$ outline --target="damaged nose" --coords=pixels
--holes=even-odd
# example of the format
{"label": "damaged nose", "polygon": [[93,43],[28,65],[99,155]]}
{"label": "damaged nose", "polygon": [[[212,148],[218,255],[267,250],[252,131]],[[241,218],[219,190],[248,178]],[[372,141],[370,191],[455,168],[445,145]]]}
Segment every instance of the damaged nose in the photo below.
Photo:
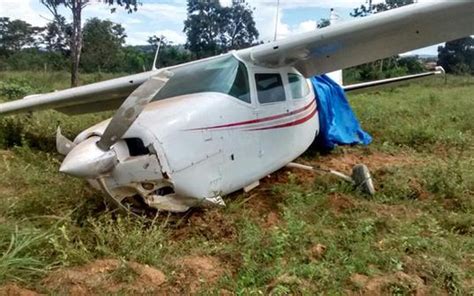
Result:
{"label": "damaged nose", "polygon": [[98,137],[91,137],[74,147],[67,155],[60,168],[60,172],[76,177],[91,179],[95,179],[113,169],[113,168],[117,162],[117,158],[116,154],[112,149],[105,151],[101,150],[97,145],[97,142],[101,139]]}

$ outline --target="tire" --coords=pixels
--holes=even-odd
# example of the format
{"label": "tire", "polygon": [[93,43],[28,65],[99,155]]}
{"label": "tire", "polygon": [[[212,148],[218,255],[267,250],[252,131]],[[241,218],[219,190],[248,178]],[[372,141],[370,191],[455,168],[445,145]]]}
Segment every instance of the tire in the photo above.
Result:
{"label": "tire", "polygon": [[354,166],[352,172],[352,177],[355,183],[356,188],[369,195],[373,195],[375,194],[375,190],[370,172],[366,165],[362,164],[357,164],[359,165]]}

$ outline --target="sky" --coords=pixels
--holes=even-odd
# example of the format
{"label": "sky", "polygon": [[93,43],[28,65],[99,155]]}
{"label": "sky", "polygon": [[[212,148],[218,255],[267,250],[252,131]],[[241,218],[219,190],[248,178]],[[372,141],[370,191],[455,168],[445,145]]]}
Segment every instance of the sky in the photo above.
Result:
{"label": "sky", "polygon": [[[186,37],[183,31],[183,23],[186,18],[186,0],[142,0],[137,12],[130,14],[119,7],[116,12],[112,14],[109,8],[99,0],[90,0],[91,2],[84,10],[84,19],[97,17],[119,23],[126,29],[127,37],[126,43],[130,45],[140,45],[145,44],[149,36],[156,35],[162,35],[176,44],[182,44],[186,42]],[[335,8],[344,22],[352,19],[349,14],[355,8],[366,2],[365,0],[280,0],[280,5],[278,23],[278,40],[291,35],[314,30],[318,21],[323,18],[329,18],[330,8]],[[21,19],[37,26],[45,25],[51,19],[51,15],[46,8],[41,5],[39,0],[0,0],[0,17],[8,17],[12,19]],[[260,40],[265,41],[273,40],[275,31],[277,4],[277,0],[246,0],[250,5],[255,8],[254,15],[257,27],[260,33]],[[424,54],[437,55],[437,45],[411,52],[409,54]],[[66,18],[71,19],[69,11],[63,10],[63,14]],[[219,0],[224,5],[230,5],[231,0]],[[374,2],[381,2],[381,0],[374,0]],[[433,1],[431,0],[418,0],[422,1]]]}

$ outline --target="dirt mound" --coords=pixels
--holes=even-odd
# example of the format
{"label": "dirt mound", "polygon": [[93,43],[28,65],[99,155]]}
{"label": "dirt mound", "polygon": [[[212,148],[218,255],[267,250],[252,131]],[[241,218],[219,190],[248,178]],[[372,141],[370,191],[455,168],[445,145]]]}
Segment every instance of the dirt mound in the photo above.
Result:
{"label": "dirt mound", "polygon": [[183,258],[175,263],[179,270],[176,281],[173,286],[181,288],[180,293],[195,294],[204,286],[208,286],[215,283],[225,274],[225,270],[222,266],[222,262],[218,258],[209,256],[188,256]]}
{"label": "dirt mound", "polygon": [[15,284],[7,284],[7,285],[0,287],[0,296],[37,296],[42,295],[33,291],[26,289],[20,287]]}
{"label": "dirt mound", "polygon": [[187,219],[185,223],[176,230],[174,235],[176,239],[186,239],[195,235],[201,235],[211,240],[234,240],[237,236],[237,231],[232,219],[230,219],[223,213],[221,209],[215,208],[213,209],[197,209],[193,211]]}
{"label": "dirt mound", "polygon": [[371,277],[359,274],[353,274],[350,278],[351,283],[357,288],[359,289],[362,295],[370,296],[383,295],[390,295],[396,292],[400,293],[401,290],[404,295],[414,295],[418,296],[427,295],[427,288],[421,278],[415,275],[409,275],[403,272],[397,272],[397,273],[386,275]]}
{"label": "dirt mound", "polygon": [[133,262],[125,263],[118,260],[109,259],[98,260],[83,266],[78,267],[61,269],[50,274],[43,282],[45,287],[60,294],[75,295],[85,295],[109,293],[128,292],[136,294],[144,294],[148,293],[159,292],[162,285],[166,280],[165,275],[160,271],[149,266]]}

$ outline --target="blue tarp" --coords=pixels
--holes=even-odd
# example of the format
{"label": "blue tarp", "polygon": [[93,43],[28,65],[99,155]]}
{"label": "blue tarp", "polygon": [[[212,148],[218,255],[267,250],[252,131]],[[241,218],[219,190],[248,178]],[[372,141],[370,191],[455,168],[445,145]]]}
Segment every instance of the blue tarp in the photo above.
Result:
{"label": "blue tarp", "polygon": [[320,126],[320,132],[314,143],[317,148],[323,150],[329,150],[334,149],[336,145],[351,145],[358,144],[367,145],[372,142],[372,137],[362,129],[348,102],[344,91],[340,85],[335,82],[326,75],[318,76],[311,79],[314,89],[317,94],[317,98]]}

